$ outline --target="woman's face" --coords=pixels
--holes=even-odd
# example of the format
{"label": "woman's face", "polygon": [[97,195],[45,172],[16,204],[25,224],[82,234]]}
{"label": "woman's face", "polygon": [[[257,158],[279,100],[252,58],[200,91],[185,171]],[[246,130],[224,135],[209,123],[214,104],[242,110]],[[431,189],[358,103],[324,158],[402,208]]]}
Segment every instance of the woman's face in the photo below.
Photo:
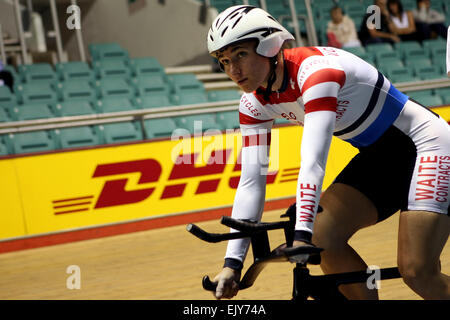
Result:
{"label": "woman's face", "polygon": [[224,51],[217,54],[216,57],[223,66],[225,73],[245,92],[249,93],[254,91],[261,86],[266,86],[270,68],[269,58],[258,55],[255,50],[256,42],[252,41],[248,41],[227,47]]}
{"label": "woman's face", "polygon": [[331,16],[333,23],[337,24],[342,22],[343,18],[342,10],[340,8],[336,8],[338,9],[335,9],[331,12]]}
{"label": "woman's face", "polygon": [[397,3],[390,3],[389,5],[389,9],[392,13],[393,14],[397,14],[399,12],[399,8]]}

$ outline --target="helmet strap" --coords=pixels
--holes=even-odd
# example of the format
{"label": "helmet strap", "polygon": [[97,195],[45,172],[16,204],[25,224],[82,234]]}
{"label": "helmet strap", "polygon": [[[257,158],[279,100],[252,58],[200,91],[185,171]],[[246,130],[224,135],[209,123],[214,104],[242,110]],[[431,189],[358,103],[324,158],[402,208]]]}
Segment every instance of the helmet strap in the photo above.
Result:
{"label": "helmet strap", "polygon": [[269,77],[268,82],[268,84],[263,96],[264,98],[264,100],[269,101],[269,98],[272,91],[272,87],[276,80],[276,68],[278,64],[278,62],[277,55],[275,56],[270,58],[270,68],[271,68]]}

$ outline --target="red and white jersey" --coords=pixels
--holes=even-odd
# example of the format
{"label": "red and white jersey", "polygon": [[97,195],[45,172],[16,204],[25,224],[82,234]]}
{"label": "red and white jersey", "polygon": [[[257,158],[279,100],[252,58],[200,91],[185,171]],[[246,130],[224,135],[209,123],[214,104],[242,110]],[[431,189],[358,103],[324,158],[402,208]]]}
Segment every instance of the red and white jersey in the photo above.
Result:
{"label": "red and white jersey", "polygon": [[[312,232],[313,224],[318,207],[329,149],[333,134],[357,147],[368,146],[378,139],[396,119],[409,98],[400,92],[380,73],[374,67],[358,57],[343,50],[329,47],[302,47],[284,50],[285,71],[283,84],[279,92],[272,92],[268,100],[264,100],[262,91],[258,90],[252,93],[243,93],[240,103],[239,115],[243,139],[242,162],[242,173],[233,208],[232,216],[241,219],[260,220],[264,205],[266,177],[260,170],[268,168],[257,163],[268,163],[270,132],[274,119],[285,118],[304,127],[301,146],[301,161],[297,189],[297,219],[295,230]],[[231,240],[225,256],[242,260],[248,248],[248,240]]]}

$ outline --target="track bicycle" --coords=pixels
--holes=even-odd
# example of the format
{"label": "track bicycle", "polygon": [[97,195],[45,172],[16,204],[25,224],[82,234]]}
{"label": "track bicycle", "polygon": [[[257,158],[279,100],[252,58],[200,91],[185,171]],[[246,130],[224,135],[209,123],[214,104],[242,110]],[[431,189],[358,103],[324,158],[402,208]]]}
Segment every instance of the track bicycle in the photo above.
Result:
{"label": "track bicycle", "polygon": [[[303,301],[309,298],[316,300],[348,300],[338,289],[340,285],[366,282],[371,275],[366,270],[322,275],[311,275],[307,265],[320,265],[320,254],[324,249],[313,246],[292,247],[296,212],[296,207],[294,202],[281,217],[289,219],[275,222],[255,222],[236,219],[226,216],[221,217],[221,224],[238,231],[224,234],[210,233],[193,224],[188,224],[186,228],[190,233],[202,240],[211,243],[243,238],[250,238],[253,255],[253,264],[247,269],[239,283],[239,290],[250,288],[255,282],[258,276],[269,263],[289,261],[289,258],[295,255],[309,255],[305,263],[296,263],[293,272],[293,278],[292,301]],[[269,230],[283,229],[286,242],[271,251],[268,235]],[[397,267],[379,269],[379,280],[395,279],[401,277]],[[202,278],[202,286],[206,290],[215,292],[217,284],[213,283],[207,275]]]}

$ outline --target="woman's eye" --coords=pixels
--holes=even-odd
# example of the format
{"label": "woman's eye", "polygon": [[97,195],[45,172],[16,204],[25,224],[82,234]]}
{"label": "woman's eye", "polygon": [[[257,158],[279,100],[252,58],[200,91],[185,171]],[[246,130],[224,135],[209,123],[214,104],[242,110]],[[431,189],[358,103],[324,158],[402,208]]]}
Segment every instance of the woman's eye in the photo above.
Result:
{"label": "woman's eye", "polygon": [[225,60],[221,60],[220,63],[223,65],[228,65],[229,64],[229,60],[223,59]]}
{"label": "woman's eye", "polygon": [[248,54],[245,52],[240,52],[236,55],[240,58],[244,57]]}

